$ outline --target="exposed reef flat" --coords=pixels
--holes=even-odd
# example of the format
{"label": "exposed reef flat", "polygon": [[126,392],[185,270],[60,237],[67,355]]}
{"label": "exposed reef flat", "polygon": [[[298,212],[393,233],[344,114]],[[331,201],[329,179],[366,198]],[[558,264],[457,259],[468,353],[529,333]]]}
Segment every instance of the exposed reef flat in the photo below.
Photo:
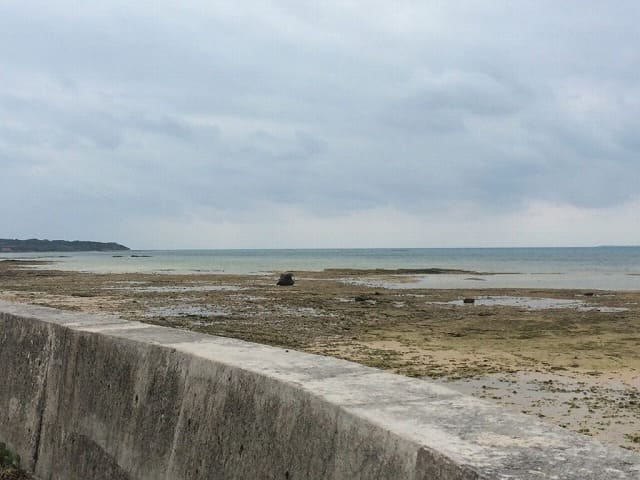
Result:
{"label": "exposed reef flat", "polygon": [[330,268],[323,271],[326,273],[332,275],[388,275],[427,275],[450,274],[481,275],[490,275],[495,273],[480,272],[469,270],[434,268],[410,268],[388,269],[377,268],[373,269],[346,269]]}
{"label": "exposed reef flat", "polygon": [[[410,280],[416,272],[341,269],[318,272],[295,272],[295,287],[283,288],[275,285],[279,275],[167,274],[93,274],[29,268],[31,261],[0,261],[0,298],[78,311],[115,313],[124,318],[275,345],[344,358],[410,376],[436,378],[459,389],[488,398],[508,408],[526,412],[569,429],[591,435],[603,441],[640,451],[640,291],[622,291],[485,288],[485,282],[469,282],[469,289],[438,289],[412,288],[410,281],[403,290],[346,282],[351,278]],[[478,298],[476,304],[462,304],[463,298]]]}

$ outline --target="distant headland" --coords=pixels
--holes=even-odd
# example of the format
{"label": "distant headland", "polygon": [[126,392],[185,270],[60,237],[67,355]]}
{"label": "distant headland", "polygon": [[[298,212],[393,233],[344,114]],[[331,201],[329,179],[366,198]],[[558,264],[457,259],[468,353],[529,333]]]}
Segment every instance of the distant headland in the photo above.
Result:
{"label": "distant headland", "polygon": [[0,253],[16,253],[39,252],[65,252],[116,251],[129,250],[129,248],[120,244],[113,242],[78,241],[27,239],[28,240],[8,239],[0,239]]}

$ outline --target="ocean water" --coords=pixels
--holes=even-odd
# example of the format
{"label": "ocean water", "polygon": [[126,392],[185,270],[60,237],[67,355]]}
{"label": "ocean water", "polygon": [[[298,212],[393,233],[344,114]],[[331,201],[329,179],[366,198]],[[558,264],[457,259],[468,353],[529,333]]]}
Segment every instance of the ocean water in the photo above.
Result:
{"label": "ocean water", "polygon": [[415,283],[402,284],[386,281],[388,287],[461,288],[522,287],[611,289],[640,290],[640,247],[594,247],[568,248],[508,248],[350,249],[231,250],[187,250],[33,254],[0,254],[0,258],[36,258],[54,262],[48,268],[99,273],[176,273],[180,274],[213,273],[262,274],[293,270],[318,271],[328,268],[388,269],[405,268],[442,268],[467,270],[484,273],[479,275],[420,275]]}

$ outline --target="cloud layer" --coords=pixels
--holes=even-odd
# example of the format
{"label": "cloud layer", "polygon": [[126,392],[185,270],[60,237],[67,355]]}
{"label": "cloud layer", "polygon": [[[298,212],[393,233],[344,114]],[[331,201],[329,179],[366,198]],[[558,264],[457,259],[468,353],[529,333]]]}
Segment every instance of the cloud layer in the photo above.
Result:
{"label": "cloud layer", "polygon": [[635,23],[640,7],[632,1],[609,4],[593,1],[447,2],[254,2],[137,2],[3,2],[0,6],[0,210],[4,236],[118,240],[140,248],[239,247],[572,245],[640,243],[640,226],[633,212],[640,202],[640,34]]}

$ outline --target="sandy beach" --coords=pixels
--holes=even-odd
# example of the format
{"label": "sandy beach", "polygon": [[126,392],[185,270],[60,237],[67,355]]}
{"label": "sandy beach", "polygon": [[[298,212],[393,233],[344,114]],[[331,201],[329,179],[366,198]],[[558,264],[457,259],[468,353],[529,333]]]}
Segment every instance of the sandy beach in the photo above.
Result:
{"label": "sandy beach", "polygon": [[[330,270],[319,272],[294,272],[297,281],[294,287],[276,287],[277,275],[240,275],[206,274],[181,275],[144,273],[98,274],[52,270],[40,261],[41,269],[30,268],[38,261],[0,261],[0,299],[72,310],[115,313],[123,318],[237,338],[343,358],[414,377],[433,379],[470,394],[486,398],[513,410],[525,412],[555,424],[640,452],[640,292],[625,291],[482,288],[481,282],[472,282],[468,289],[438,289],[412,288],[417,272]],[[386,287],[403,282],[403,289]],[[466,297],[475,299],[473,304],[462,302]]]}

